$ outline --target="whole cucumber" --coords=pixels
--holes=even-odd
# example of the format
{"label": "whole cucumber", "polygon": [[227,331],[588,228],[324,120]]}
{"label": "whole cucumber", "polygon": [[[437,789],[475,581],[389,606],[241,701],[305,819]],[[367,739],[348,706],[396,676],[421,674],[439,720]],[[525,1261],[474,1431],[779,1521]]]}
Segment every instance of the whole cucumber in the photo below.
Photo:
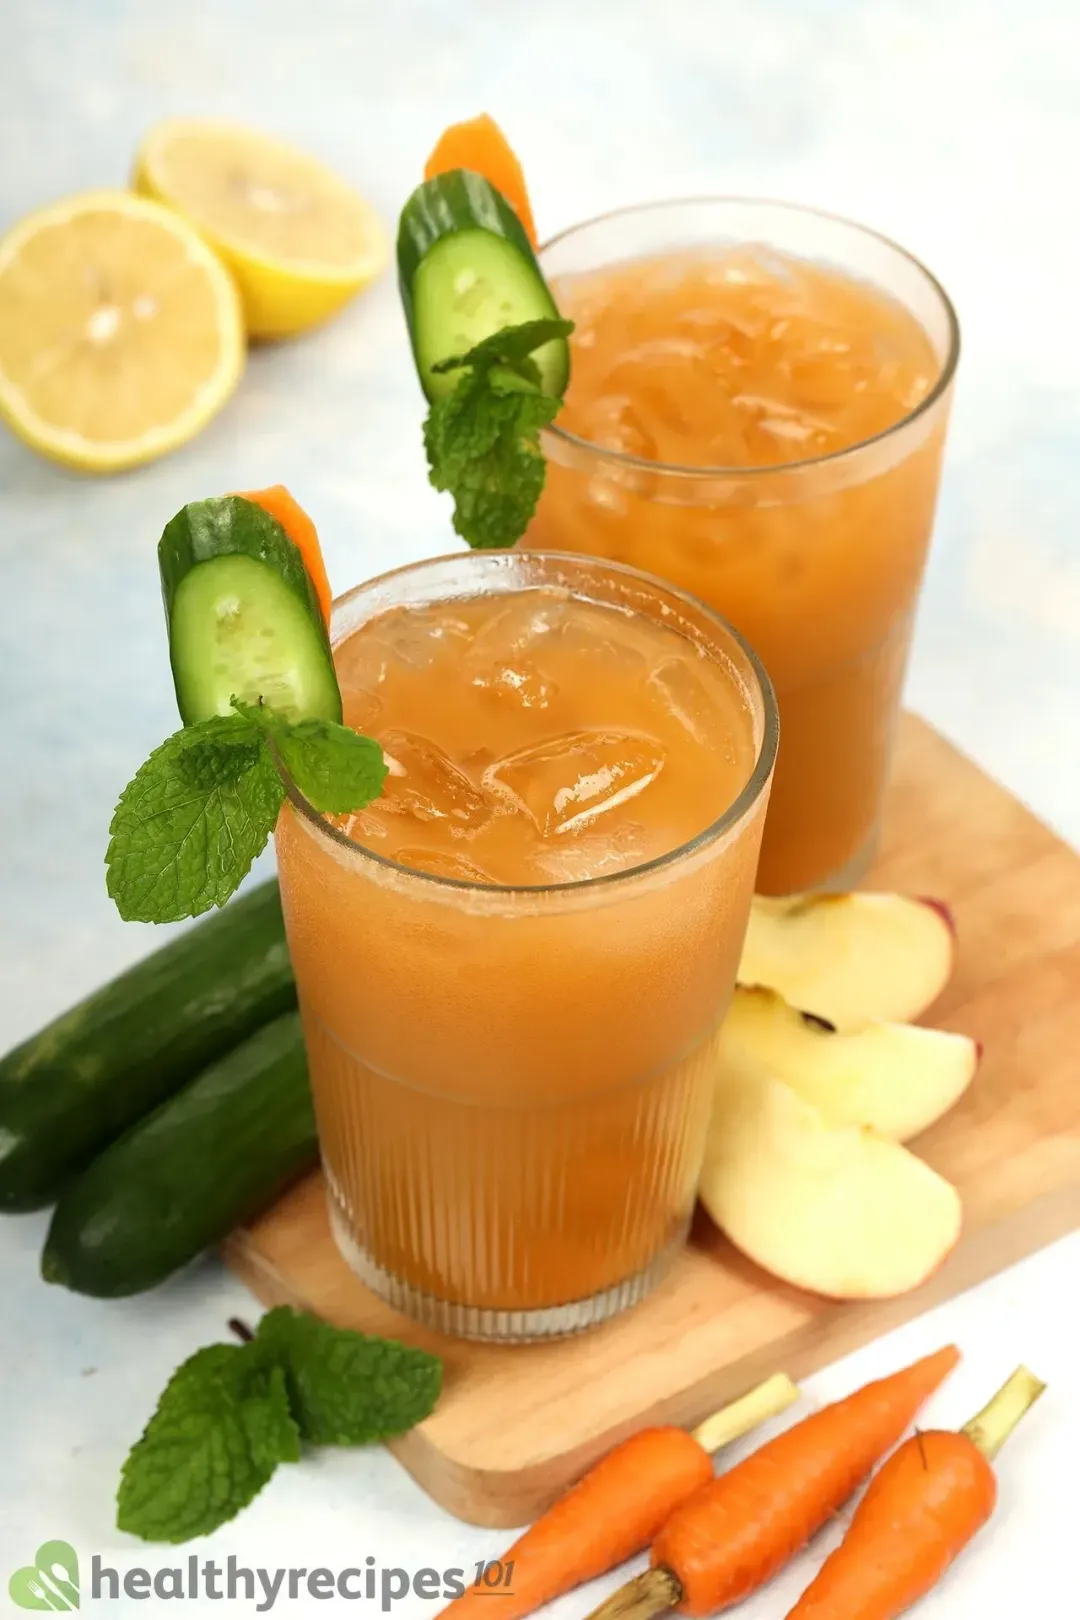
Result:
{"label": "whole cucumber", "polygon": [[296,998],[276,882],[268,882],[191,928],[103,987],[0,1060],[0,1210],[21,1211],[45,1206],[115,1138],[252,1031],[295,1006]]}
{"label": "whole cucumber", "polygon": [[317,1139],[299,1016],[295,1011],[268,1024],[210,1067],[104,1151],[63,1194],[53,1214],[42,1258],[42,1277],[80,1293],[105,1298],[135,1294],[159,1284],[269,1202],[317,1157]]}

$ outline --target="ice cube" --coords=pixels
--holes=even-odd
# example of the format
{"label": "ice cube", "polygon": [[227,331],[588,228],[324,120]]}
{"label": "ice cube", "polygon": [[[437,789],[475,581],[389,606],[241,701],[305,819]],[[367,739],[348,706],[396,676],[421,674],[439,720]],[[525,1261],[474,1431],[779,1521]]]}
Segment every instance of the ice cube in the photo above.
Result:
{"label": "ice cube", "polygon": [[454,852],[410,846],[396,850],[393,857],[399,865],[435,876],[466,882],[491,885],[497,882],[493,877],[472,861]]}
{"label": "ice cube", "polygon": [[[690,460],[693,455],[693,445],[701,425],[701,400],[714,385],[714,375],[706,359],[706,345],[686,337],[645,342],[629,350],[612,370],[608,384],[630,395],[635,403],[627,408],[618,421],[630,440],[624,447],[648,461]],[[642,448],[634,448],[633,438],[638,437]]]}
{"label": "ice cube", "polygon": [[564,599],[550,592],[525,590],[497,607],[474,637],[465,659],[471,685],[515,707],[545,709],[558,691],[557,684],[545,676],[537,657],[537,650],[546,647],[561,624],[565,613]]}
{"label": "ice cube", "polygon": [[526,589],[503,599],[493,598],[491,614],[474,634],[466,656],[466,665],[472,671],[483,672],[502,662],[512,662],[522,654],[534,652],[550,633],[561,625],[566,615],[566,597],[547,590]]}
{"label": "ice cube", "polygon": [[363,661],[363,684],[369,687],[380,685],[386,679],[387,665],[394,662],[415,670],[427,669],[443,653],[448,643],[466,645],[470,635],[470,626],[443,603],[417,608],[400,607],[390,610],[371,621],[358,636],[345,643],[344,660],[345,679],[360,683],[361,669],[351,667]]}
{"label": "ice cube", "polygon": [[726,733],[721,724],[722,715],[715,695],[710,691],[706,680],[688,659],[671,658],[663,660],[650,674],[647,683],[650,694],[696,741],[724,754],[734,764],[735,758],[732,739]]}
{"label": "ice cube", "polygon": [[645,660],[630,617],[616,609],[587,604],[548,591],[530,590],[521,593],[482,627],[466,657],[473,685],[526,708],[546,708],[559,691],[559,684],[552,671],[570,658],[604,662],[624,675],[645,674]]}
{"label": "ice cube", "polygon": [[[568,618],[559,631],[560,655],[616,673],[621,680],[644,679],[647,667],[640,630],[630,614],[617,607],[592,604],[579,604],[579,611]],[[578,678],[588,678],[588,669],[581,669]]]}
{"label": "ice cube", "polygon": [[482,781],[491,792],[501,793],[530,815],[540,833],[547,838],[584,827],[644,791],[664,767],[665,753],[659,742],[638,733],[575,731],[505,757],[486,772]]}
{"label": "ice cube", "polygon": [[709,269],[706,278],[710,283],[766,290],[774,296],[783,288],[797,288],[797,263],[763,243],[748,243],[739,247],[728,249],[716,257]]}
{"label": "ice cube", "polygon": [[511,663],[498,662],[472,676],[472,685],[495,698],[524,709],[545,709],[558,692],[557,683],[549,680],[525,658],[520,658]]}
{"label": "ice cube", "polygon": [[387,731],[380,737],[388,772],[381,796],[374,802],[380,812],[413,817],[421,821],[448,821],[457,829],[475,831],[489,820],[496,807],[489,796],[477,788],[454,762],[431,741],[417,734],[401,731]]}
{"label": "ice cube", "polygon": [[610,834],[602,830],[587,831],[543,846],[530,853],[529,859],[546,880],[554,882],[577,882],[640,865],[648,857],[646,830],[638,824],[625,824],[612,829]]}
{"label": "ice cube", "polygon": [[383,709],[383,702],[377,692],[368,687],[354,686],[342,688],[343,724],[366,735],[371,735]]}
{"label": "ice cube", "polygon": [[384,840],[388,835],[388,829],[377,817],[364,811],[350,813],[344,816],[330,818],[345,834],[356,842],[367,845],[379,840]]}
{"label": "ice cube", "polygon": [[667,658],[650,672],[647,683],[651,696],[697,741],[704,743],[714,739],[717,728],[717,707],[704,682],[684,658]]}
{"label": "ice cube", "polygon": [[579,435],[602,448],[648,460],[657,459],[657,442],[648,431],[630,391],[609,392],[580,406],[574,429]]}

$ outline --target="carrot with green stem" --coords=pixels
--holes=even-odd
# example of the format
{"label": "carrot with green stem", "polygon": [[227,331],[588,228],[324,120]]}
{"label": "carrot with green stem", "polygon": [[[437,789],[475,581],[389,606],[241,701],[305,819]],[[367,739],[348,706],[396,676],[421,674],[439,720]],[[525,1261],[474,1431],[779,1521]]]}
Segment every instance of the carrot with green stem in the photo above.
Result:
{"label": "carrot with green stem", "polygon": [[881,1467],[858,1507],[845,1536],[788,1616],[788,1620],[894,1620],[933,1588],[956,1557],[994,1512],[998,1488],[991,1463],[1010,1432],[1046,1387],[1025,1368],[1018,1368],[983,1410],[959,1432],[921,1431],[902,1445]]}
{"label": "carrot with green stem", "polygon": [[847,1500],[882,1456],[897,1443],[922,1406],[960,1359],[956,1346],[948,1346],[896,1373],[873,1383],[805,1418],[723,1475],[707,1481],[674,1512],[652,1542],[651,1568],[616,1592],[588,1620],[648,1620],[672,1608],[691,1616],[708,1616],[743,1599],[771,1578]]}
{"label": "carrot with green stem", "polygon": [[450,1603],[441,1614],[459,1620],[520,1620],[559,1595],[605,1572],[644,1549],[673,1510],[712,1475],[711,1454],[787,1408],[799,1393],[787,1375],[778,1374],[709,1418],[691,1433],[673,1426],[646,1428],[613,1449],[503,1554],[503,1567],[513,1565],[512,1590],[499,1587],[497,1605],[490,1604],[492,1589],[476,1584]]}

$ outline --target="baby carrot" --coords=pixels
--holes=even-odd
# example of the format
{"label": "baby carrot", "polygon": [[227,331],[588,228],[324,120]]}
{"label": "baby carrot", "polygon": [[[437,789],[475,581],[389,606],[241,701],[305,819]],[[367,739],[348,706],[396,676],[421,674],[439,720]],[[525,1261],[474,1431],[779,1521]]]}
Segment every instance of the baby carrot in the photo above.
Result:
{"label": "baby carrot", "polygon": [[316,593],[325,623],[329,624],[332,595],[316,530],[312,520],[283,485],[274,485],[261,490],[238,492],[246,499],[260,506],[281,524],[289,538],[297,546]]}
{"label": "baby carrot", "polygon": [[424,173],[425,180],[454,169],[465,169],[481,174],[514,208],[533,246],[538,243],[522,167],[499,126],[485,113],[475,118],[449,126],[441,136],[426,163]]}
{"label": "baby carrot", "polygon": [[1046,1387],[1022,1366],[1015,1372],[983,1411],[959,1432],[923,1431],[906,1441],[884,1464],[870,1485],[840,1546],[832,1553],[790,1614],[787,1620],[894,1620],[934,1587],[954,1559],[991,1516],[996,1502],[997,1484],[990,1463],[1013,1428]]}
{"label": "baby carrot", "polygon": [[724,1474],[705,1483],[673,1513],[652,1543],[651,1569],[616,1592],[588,1620],[648,1620],[673,1607],[691,1616],[707,1616],[743,1599],[769,1579],[797,1552],[854,1491],[884,1453],[896,1444],[923,1404],[960,1360],[956,1346],[949,1346],[890,1376],[872,1383],[801,1421]]}
{"label": "baby carrot", "polygon": [[513,1564],[512,1592],[500,1586],[497,1605],[490,1604],[491,1589],[476,1584],[442,1610],[442,1614],[457,1620],[519,1620],[559,1595],[603,1573],[645,1548],[672,1511],[713,1474],[710,1453],[786,1409],[797,1397],[797,1389],[785,1375],[776,1375],[690,1432],[674,1427],[654,1427],[641,1431],[612,1450],[503,1554],[503,1567]]}

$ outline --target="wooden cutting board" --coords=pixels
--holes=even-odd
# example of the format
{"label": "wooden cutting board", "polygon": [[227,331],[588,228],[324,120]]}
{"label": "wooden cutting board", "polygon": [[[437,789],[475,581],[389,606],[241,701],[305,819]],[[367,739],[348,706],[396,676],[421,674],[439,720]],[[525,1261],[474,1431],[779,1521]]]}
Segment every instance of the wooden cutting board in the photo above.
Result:
{"label": "wooden cutting board", "polygon": [[530,1521],[600,1454],[639,1426],[660,1420],[690,1425],[776,1369],[800,1377],[987,1277],[1080,1224],[1080,857],[924,723],[905,716],[888,803],[883,851],[865,886],[941,896],[954,907],[961,941],[954,978],[932,1014],[932,1022],[977,1036],[986,1049],[978,1075],[963,1102],[916,1144],[918,1151],[962,1191],[966,1215],[963,1239],[943,1268],[916,1293],[891,1301],[852,1305],[826,1301],[778,1283],[741,1258],[703,1217],[668,1281],[643,1304],[614,1322],[574,1340],[524,1347],[471,1345],[420,1331],[361,1287],[339,1257],[329,1234],[320,1177],[314,1174],[226,1246],[226,1260],[265,1304],[294,1303],[343,1325],[422,1343],[445,1357],[445,1391],[435,1415],[391,1447],[420,1484],[447,1510],[474,1524],[508,1527]]}

